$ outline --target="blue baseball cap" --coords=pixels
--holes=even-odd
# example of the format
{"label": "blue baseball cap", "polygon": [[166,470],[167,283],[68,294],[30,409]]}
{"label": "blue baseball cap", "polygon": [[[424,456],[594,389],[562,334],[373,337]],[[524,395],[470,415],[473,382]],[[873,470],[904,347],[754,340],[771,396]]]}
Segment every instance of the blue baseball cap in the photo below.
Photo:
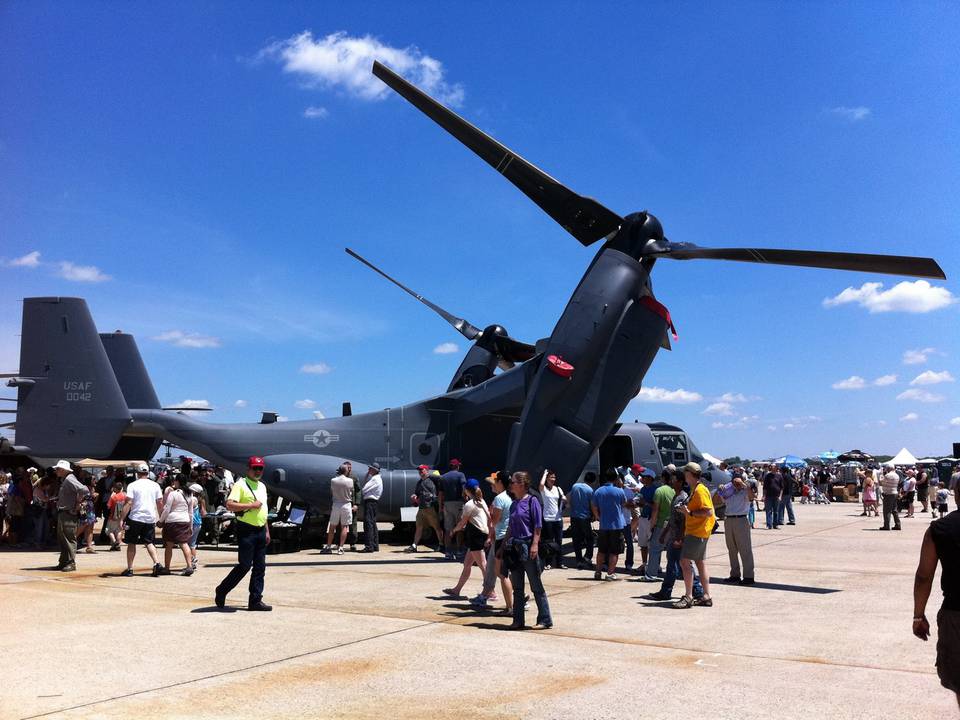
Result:
{"label": "blue baseball cap", "polygon": [[471,478],[466,481],[465,487],[469,490],[476,490],[479,486],[479,481],[473,478]]}

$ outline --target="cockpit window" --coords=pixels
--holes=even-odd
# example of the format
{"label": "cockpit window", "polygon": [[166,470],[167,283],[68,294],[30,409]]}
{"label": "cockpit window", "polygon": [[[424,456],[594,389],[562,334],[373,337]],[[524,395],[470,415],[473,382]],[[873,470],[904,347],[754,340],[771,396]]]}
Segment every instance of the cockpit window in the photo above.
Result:
{"label": "cockpit window", "polygon": [[684,433],[654,433],[663,466],[673,463],[675,465],[680,466],[687,463],[689,458],[688,451],[688,442]]}

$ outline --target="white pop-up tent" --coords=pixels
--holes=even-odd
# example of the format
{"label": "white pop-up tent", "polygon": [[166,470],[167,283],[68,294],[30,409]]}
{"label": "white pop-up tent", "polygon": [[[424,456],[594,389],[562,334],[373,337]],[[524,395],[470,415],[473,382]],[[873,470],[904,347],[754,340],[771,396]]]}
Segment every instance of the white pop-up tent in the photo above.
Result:
{"label": "white pop-up tent", "polygon": [[917,458],[905,448],[902,448],[900,452],[892,459],[884,463],[895,466],[916,465],[918,462]]}

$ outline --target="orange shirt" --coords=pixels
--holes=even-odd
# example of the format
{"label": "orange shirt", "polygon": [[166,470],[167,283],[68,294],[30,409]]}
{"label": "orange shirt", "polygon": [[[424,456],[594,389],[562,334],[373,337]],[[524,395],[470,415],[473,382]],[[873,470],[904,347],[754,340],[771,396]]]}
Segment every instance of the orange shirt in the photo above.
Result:
{"label": "orange shirt", "polygon": [[709,538],[716,521],[713,511],[714,507],[709,491],[703,483],[698,483],[687,504],[689,510],[693,511],[709,507],[712,513],[708,516],[687,516],[685,520],[685,534],[701,538]]}

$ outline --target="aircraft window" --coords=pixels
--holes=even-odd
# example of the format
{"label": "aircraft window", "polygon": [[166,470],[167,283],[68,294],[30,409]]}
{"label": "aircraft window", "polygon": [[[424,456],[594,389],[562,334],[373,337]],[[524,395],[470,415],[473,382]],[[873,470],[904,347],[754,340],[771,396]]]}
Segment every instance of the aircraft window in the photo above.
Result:
{"label": "aircraft window", "polygon": [[685,435],[681,433],[659,433],[655,435],[663,466],[672,463],[678,466],[684,464],[688,461],[688,452],[687,439]]}
{"label": "aircraft window", "polygon": [[430,454],[433,450],[432,446],[428,443],[424,442],[419,444],[418,450],[421,455],[426,456]]}

